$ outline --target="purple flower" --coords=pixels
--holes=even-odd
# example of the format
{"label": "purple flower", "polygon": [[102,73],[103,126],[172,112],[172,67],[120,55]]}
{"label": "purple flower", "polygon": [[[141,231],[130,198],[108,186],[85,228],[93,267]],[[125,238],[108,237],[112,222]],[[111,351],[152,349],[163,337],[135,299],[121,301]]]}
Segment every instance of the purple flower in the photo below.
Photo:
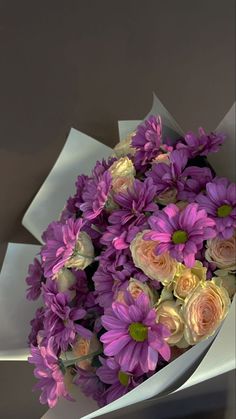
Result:
{"label": "purple flower", "polygon": [[43,392],[40,396],[40,402],[43,404],[48,403],[49,407],[51,408],[55,406],[57,402],[59,397],[64,397],[69,400],[73,400],[68,393],[65,387],[63,374],[59,366],[57,354],[55,352],[53,338],[50,338],[47,347],[44,346],[38,347],[31,346],[31,355],[28,359],[29,363],[34,364],[35,366],[34,373],[35,377],[39,379],[39,382],[35,385],[34,389],[39,389]]}
{"label": "purple flower", "polygon": [[66,205],[64,209],[61,214],[60,219],[61,222],[65,222],[68,218],[76,218],[77,215],[79,211],[80,205],[84,202],[82,198],[82,196],[85,186],[86,185],[88,180],[88,176],[83,175],[79,175],[77,179],[76,184],[76,191],[75,195],[68,198]]}
{"label": "purple flower", "polygon": [[153,212],[157,210],[158,206],[153,202],[156,192],[156,188],[153,183],[152,179],[147,179],[143,182],[137,179],[133,183],[133,188],[115,195],[114,200],[121,208],[120,210],[117,210],[112,213],[109,218],[109,223],[116,225],[120,224],[122,226],[138,226],[143,224],[146,220],[145,212]]}
{"label": "purple flower", "polygon": [[98,268],[93,277],[93,279],[97,296],[96,300],[99,305],[105,308],[110,307],[111,303],[118,295],[119,291],[126,291],[128,286],[128,282],[131,277],[144,282],[148,280],[144,273],[137,268],[136,268],[131,259],[129,254],[121,253],[116,259],[112,260],[113,259],[105,256],[105,252],[100,259],[100,263]]}
{"label": "purple flower", "polygon": [[101,407],[105,405],[105,399],[104,395],[105,387],[98,377],[94,372],[88,371],[83,370],[77,367],[77,373],[74,379],[74,384],[78,385],[81,389],[85,395],[85,396],[93,398],[98,403],[99,407]]}
{"label": "purple flower", "polygon": [[206,184],[206,195],[202,194],[197,196],[196,200],[199,204],[200,208],[204,209],[215,222],[216,224],[216,229],[220,239],[228,239],[232,237],[236,226],[236,183],[231,183],[225,178],[215,178],[213,182]]}
{"label": "purple flower", "polygon": [[31,327],[31,331],[28,337],[28,343],[30,347],[30,345],[37,346],[38,344],[37,340],[38,332],[44,329],[44,316],[45,312],[44,307],[40,307],[42,308],[38,308],[35,313],[35,317],[30,323]]}
{"label": "purple flower", "polygon": [[140,377],[144,373],[141,371],[137,371],[139,372],[134,371],[131,373],[122,371],[117,361],[113,358],[104,359],[100,357],[100,361],[102,362],[102,366],[97,369],[96,373],[102,382],[110,385],[104,394],[106,398],[106,405],[117,399],[121,397],[125,394],[130,391],[143,381]]}
{"label": "purple flower", "polygon": [[35,258],[33,264],[30,264],[28,270],[28,275],[26,279],[26,282],[29,287],[27,290],[27,292],[26,296],[28,300],[35,300],[40,296],[41,292],[41,285],[44,279],[43,272],[43,270],[41,264],[37,258]]}
{"label": "purple flower", "polygon": [[67,351],[68,345],[74,343],[77,334],[89,339],[93,335],[90,331],[81,325],[77,323],[77,321],[84,318],[87,312],[83,309],[74,307],[70,307],[69,302],[69,298],[68,294],[63,293],[59,293],[55,294],[49,290],[45,285],[44,287],[44,293],[43,295],[46,307],[45,312],[45,318],[44,325],[48,336],[53,336],[56,344],[64,351]]}
{"label": "purple flower", "polygon": [[150,116],[148,119],[138,126],[136,132],[132,138],[132,146],[137,150],[135,154],[134,159],[135,167],[140,170],[146,169],[147,165],[161,152],[160,148],[161,144],[162,128],[161,120],[160,116]]}
{"label": "purple flower", "polygon": [[170,189],[176,188],[177,191],[181,191],[184,187],[185,176],[184,171],[187,164],[188,160],[187,154],[185,150],[175,150],[170,153],[170,165],[163,163],[157,163],[152,165],[152,170],[147,175],[152,178],[154,183],[156,186],[156,192],[160,193]]}
{"label": "purple flower", "polygon": [[102,335],[100,339],[104,344],[104,354],[108,356],[114,356],[123,371],[131,371],[139,367],[144,373],[155,370],[158,362],[158,352],[167,361],[170,357],[170,349],[164,338],[169,336],[170,332],[165,326],[156,323],[156,314],[155,310],[150,308],[150,303],[148,297],[142,292],[135,301],[127,292],[127,305],[116,302],[112,302],[112,309],[107,312],[102,318],[102,323],[107,332]]}
{"label": "purple flower", "polygon": [[41,251],[42,263],[44,270],[44,275],[48,278],[54,276],[60,269],[64,267],[66,263],[71,257],[75,249],[79,234],[84,223],[82,219],[75,220],[71,218],[67,219],[65,223],[59,222],[52,222],[48,227],[46,231],[43,236],[45,243]]}
{"label": "purple flower", "polygon": [[190,202],[194,202],[195,201],[197,196],[205,190],[206,186],[207,183],[212,181],[213,178],[212,173],[210,169],[206,167],[202,168],[203,167],[187,167],[184,172],[184,174],[187,178],[184,184],[184,189],[180,191],[178,195],[178,199]]}
{"label": "purple flower", "polygon": [[192,267],[195,262],[195,255],[203,246],[203,242],[208,239],[215,237],[216,234],[214,229],[215,223],[211,218],[208,218],[205,210],[200,210],[198,204],[191,203],[185,209],[181,210],[174,204],[170,204],[161,211],[158,211],[155,215],[149,218],[149,224],[152,230],[144,235],[144,239],[158,241],[156,251],[158,255],[167,252],[169,252],[171,256],[181,262],[184,262],[188,267]]}
{"label": "purple flower", "polygon": [[87,182],[83,192],[82,196],[84,203],[80,204],[80,209],[83,213],[84,217],[89,220],[93,220],[99,216],[105,208],[110,190],[111,190],[112,179],[111,175],[107,169],[110,166],[104,160],[102,163],[98,162],[97,163],[93,171],[93,176]]}
{"label": "purple flower", "polygon": [[213,133],[206,134],[203,128],[199,128],[199,136],[197,136],[192,132],[187,133],[185,136],[185,143],[180,143],[176,145],[178,149],[182,148],[186,149],[190,158],[193,158],[197,156],[206,156],[210,153],[214,153],[219,151],[220,147],[223,143],[225,139],[225,135]]}

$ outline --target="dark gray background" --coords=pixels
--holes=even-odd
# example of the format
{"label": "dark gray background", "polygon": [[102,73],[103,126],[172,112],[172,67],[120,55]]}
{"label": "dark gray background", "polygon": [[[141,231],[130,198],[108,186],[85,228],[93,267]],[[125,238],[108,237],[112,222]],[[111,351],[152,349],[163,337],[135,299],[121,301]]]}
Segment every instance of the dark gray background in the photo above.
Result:
{"label": "dark gray background", "polygon": [[[196,129],[200,124],[207,129],[214,129],[235,100],[235,2],[231,0],[119,0],[55,0],[27,1],[0,0],[0,186],[1,194],[0,217],[0,263],[3,257],[7,242],[36,242],[21,225],[21,219],[26,209],[56,160],[71,125],[111,146],[118,141],[117,119],[141,119],[150,108],[153,90],[157,94],[184,129]],[[30,366],[24,363],[9,362],[0,364],[0,418],[39,418],[43,410],[30,390],[33,380]],[[202,400],[193,392],[192,410],[197,409]],[[223,417],[224,401],[217,417]],[[222,389],[226,387],[227,376],[222,382]]]}

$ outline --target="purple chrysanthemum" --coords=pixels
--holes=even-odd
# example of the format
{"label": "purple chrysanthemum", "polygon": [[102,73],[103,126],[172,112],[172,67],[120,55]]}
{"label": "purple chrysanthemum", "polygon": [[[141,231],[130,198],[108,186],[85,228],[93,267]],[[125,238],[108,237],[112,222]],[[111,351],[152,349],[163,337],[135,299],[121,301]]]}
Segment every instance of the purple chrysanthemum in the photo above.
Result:
{"label": "purple chrysanthemum", "polygon": [[33,263],[29,265],[28,271],[28,275],[26,279],[26,282],[29,287],[27,290],[26,296],[28,300],[35,300],[40,296],[41,292],[41,286],[44,279],[43,270],[41,264],[37,258],[35,258]]}
{"label": "purple chrysanthemum", "polygon": [[75,249],[79,234],[83,225],[84,221],[80,219],[75,220],[71,218],[67,219],[65,223],[59,222],[53,222],[49,225],[47,231],[43,234],[43,238],[46,244],[42,248],[41,252],[42,262],[45,277],[49,278],[55,275],[59,270],[65,266],[67,261],[71,258]]}
{"label": "purple chrysanthemum", "polygon": [[143,375],[142,371],[125,372],[121,370],[120,366],[117,361],[113,358],[103,359],[105,358],[100,358],[102,366],[97,369],[96,373],[102,382],[110,385],[104,394],[106,401],[106,405],[117,399],[125,394],[130,391],[142,382],[141,376]]}
{"label": "purple chrysanthemum", "polygon": [[225,178],[215,178],[213,182],[206,184],[206,195],[202,194],[197,197],[196,199],[199,204],[200,208],[203,208],[216,223],[216,229],[220,239],[228,239],[232,237],[234,233],[234,229],[236,228],[236,183],[231,183]]}
{"label": "purple chrysanthemum", "polygon": [[48,336],[53,336],[56,344],[64,351],[67,351],[68,345],[74,343],[77,334],[89,339],[93,334],[87,329],[80,324],[77,323],[77,321],[82,319],[86,316],[86,312],[83,308],[70,307],[69,302],[69,298],[68,294],[58,292],[60,293],[55,294],[49,290],[46,286],[42,286],[44,290],[43,295],[46,307],[45,312],[45,318],[44,325]]}
{"label": "purple chrysanthemum", "polygon": [[137,150],[134,157],[134,161],[136,169],[143,171],[161,151],[160,148],[161,144],[162,128],[161,120],[160,116],[151,116],[137,127],[136,133],[132,136],[132,147]]}
{"label": "purple chrysanthemum", "polygon": [[156,188],[152,180],[153,179],[147,179],[143,182],[137,179],[134,182],[132,189],[128,189],[127,191],[118,193],[114,197],[115,202],[122,208],[115,211],[110,215],[109,219],[109,223],[114,225],[129,226],[138,226],[143,224],[146,221],[145,212],[153,212],[157,210],[158,206],[153,202],[156,192]]}
{"label": "purple chrysanthemum", "polygon": [[28,342],[29,346],[34,345],[32,346],[37,346],[38,344],[37,340],[38,332],[44,329],[44,317],[45,311],[44,307],[40,307],[42,308],[38,308],[35,313],[35,318],[31,320],[30,324],[31,326],[31,331],[28,337]]}
{"label": "purple chrysanthemum", "polygon": [[205,167],[187,167],[184,172],[184,174],[187,178],[184,184],[184,189],[179,192],[178,195],[178,199],[181,200],[190,202],[194,202],[195,201],[197,196],[205,190],[206,186],[207,183],[212,181],[213,177],[212,172],[209,168]]}
{"label": "purple chrysanthemum", "polygon": [[[143,282],[148,280],[147,276],[135,266],[128,255],[129,254],[121,253],[116,259],[112,260],[108,257],[106,258],[104,253],[100,260],[99,266],[93,277],[97,297],[96,301],[98,302],[101,307],[107,308],[111,305],[111,301],[113,301],[118,295],[119,291],[126,291],[128,286],[128,282],[131,277]],[[158,286],[158,280],[157,283]]]}
{"label": "purple chrysanthemum", "polygon": [[160,163],[153,164],[152,169],[147,176],[152,178],[155,185],[156,185],[157,195],[170,190],[175,190],[177,195],[178,199],[180,199],[181,194],[185,189],[185,187],[195,194],[200,190],[202,183],[205,185],[208,180],[210,175],[210,171],[209,169],[193,166],[186,167],[188,160],[188,155],[185,149],[175,150],[170,153],[170,164]]}
{"label": "purple chrysanthemum", "polygon": [[34,389],[39,389],[43,392],[40,396],[40,402],[43,404],[48,403],[49,407],[51,408],[55,406],[57,402],[59,397],[64,397],[69,400],[73,400],[68,393],[65,387],[64,381],[64,377],[59,365],[58,360],[57,354],[55,352],[53,338],[50,338],[47,347],[44,346],[38,347],[31,346],[31,356],[27,359],[30,363],[35,365],[34,373],[35,377],[39,379],[39,382],[35,385]]}
{"label": "purple chrysanthemum", "polygon": [[75,195],[68,198],[66,205],[61,214],[60,219],[61,222],[65,222],[68,218],[76,218],[77,215],[79,211],[80,205],[82,205],[84,201],[83,200],[82,196],[83,192],[88,180],[88,176],[84,175],[80,175],[77,179],[76,184],[76,191]]}
{"label": "purple chrysanthemum", "polygon": [[156,313],[154,309],[150,308],[150,302],[148,297],[142,292],[135,301],[129,294],[127,297],[127,305],[116,302],[112,302],[112,310],[109,310],[109,314],[102,315],[102,323],[107,332],[102,335],[100,339],[104,345],[104,354],[108,356],[114,356],[123,371],[131,371],[139,367],[144,373],[155,370],[158,360],[158,352],[167,361],[170,357],[170,349],[164,338],[169,336],[170,332],[165,326],[156,323]]}
{"label": "purple chrysanthemum", "polygon": [[167,252],[169,252],[171,256],[181,262],[184,262],[188,267],[192,267],[195,262],[195,255],[202,247],[205,240],[215,237],[216,233],[214,229],[216,222],[207,216],[206,210],[200,210],[198,204],[193,204],[188,205],[185,209],[181,210],[174,204],[170,204],[161,211],[159,211],[153,216],[149,217],[149,224],[152,230],[144,235],[144,239],[158,241],[156,251],[158,255]]}
{"label": "purple chrysanthemum", "polygon": [[82,212],[84,217],[89,220],[93,220],[97,218],[101,214],[105,207],[107,202],[109,193],[111,189],[112,179],[111,175],[108,170],[110,163],[107,164],[104,160],[103,162],[97,162],[97,163],[93,171],[92,177],[88,180],[84,189],[82,196],[83,202],[79,207]]}
{"label": "purple chrysanthemum", "polygon": [[74,379],[74,384],[78,385],[81,389],[85,395],[85,396],[93,398],[98,403],[99,407],[101,407],[105,405],[105,399],[104,394],[105,390],[105,386],[94,372],[82,370],[82,369],[77,367],[76,372],[77,370],[77,373]]}
{"label": "purple chrysanthemum", "polygon": [[197,156],[206,156],[210,153],[214,153],[219,151],[220,147],[223,143],[225,139],[225,135],[213,133],[208,134],[202,129],[204,128],[199,128],[199,134],[198,136],[191,132],[187,133],[184,138],[184,143],[177,144],[177,149],[183,148],[187,151],[190,158],[193,158]]}

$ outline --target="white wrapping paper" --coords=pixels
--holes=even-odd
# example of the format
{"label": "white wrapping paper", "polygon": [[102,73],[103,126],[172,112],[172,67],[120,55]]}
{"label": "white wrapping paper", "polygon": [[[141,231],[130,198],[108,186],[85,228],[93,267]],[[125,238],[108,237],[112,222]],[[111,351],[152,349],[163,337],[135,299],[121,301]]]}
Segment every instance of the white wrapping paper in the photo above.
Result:
{"label": "white wrapping paper", "polygon": [[[232,334],[235,324],[235,301],[227,318],[213,344],[201,362],[201,360],[212,341],[213,337],[196,346],[131,392],[118,400],[99,410],[94,402],[86,398],[76,389],[76,397],[79,403],[71,403],[62,399],[55,408],[48,411],[43,417],[44,419],[63,418],[93,418],[135,403],[174,390],[178,391],[232,369],[235,365],[235,360]],[[72,129],[65,145],[56,163],[24,216],[23,225],[40,241],[42,233],[50,222],[58,217],[69,195],[74,193],[74,184],[77,176],[82,173],[88,174],[96,161],[111,154],[111,149],[76,130]],[[9,304],[13,307],[9,317],[0,322],[0,359],[13,359],[17,360],[26,359],[28,352],[25,342],[29,331],[29,323],[36,308],[36,303],[25,303],[25,292],[26,286],[23,282],[26,275],[28,265],[39,250],[38,246],[9,244],[0,279],[1,288],[0,299],[0,314],[3,320],[7,303],[7,310],[9,314]],[[148,115],[159,113],[165,126],[165,134],[171,136],[178,136],[182,134],[182,130],[158,99],[154,96],[153,106]],[[140,121],[119,121],[119,128],[121,139],[134,130]],[[229,133],[232,134],[232,110],[221,123],[223,132],[230,126]],[[219,176],[224,165],[219,158],[219,162],[214,161],[214,166]],[[234,138],[230,137],[226,146],[233,150],[234,144]],[[221,355],[221,363],[218,362],[220,351],[224,347],[224,356]],[[232,169],[225,174],[232,178]],[[187,376],[191,373],[191,377]]]}
{"label": "white wrapping paper", "polygon": [[36,245],[20,244],[9,243],[3,264],[0,276],[0,360],[26,360],[28,355],[27,339],[30,329],[29,321],[34,317],[35,309],[40,305],[40,301],[35,302],[26,302],[26,290],[27,286],[25,280],[27,274],[28,266],[33,260],[36,255],[40,250],[40,246]]}
{"label": "white wrapping paper", "polygon": [[97,161],[107,157],[112,154],[112,149],[92,138],[72,128],[71,129],[63,149],[51,171],[27,210],[22,221],[23,225],[41,242],[41,236],[43,232],[47,227],[49,223],[58,218],[69,196],[75,192],[75,182],[79,174],[89,174]]}

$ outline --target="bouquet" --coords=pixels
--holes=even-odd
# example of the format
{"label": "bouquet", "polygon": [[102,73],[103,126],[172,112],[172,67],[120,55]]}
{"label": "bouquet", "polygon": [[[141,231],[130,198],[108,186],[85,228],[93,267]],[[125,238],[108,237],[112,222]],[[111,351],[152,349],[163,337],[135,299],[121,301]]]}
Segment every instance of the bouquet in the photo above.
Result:
{"label": "bouquet", "polygon": [[226,139],[223,134],[207,133],[201,128],[197,135],[191,132],[177,138],[165,133],[160,116],[152,114],[133,133],[115,147],[113,157],[97,162],[90,176],[81,175],[77,178],[75,194],[69,198],[58,220],[51,222],[42,237],[44,243],[38,256],[30,266],[26,281],[28,285],[27,298],[32,301],[42,297],[42,306],[37,309],[29,337],[30,353],[29,362],[35,365],[36,386],[41,392],[40,401],[54,407],[61,396],[73,401],[70,390],[72,383],[80,388],[86,396],[94,399],[99,406],[104,406],[123,396],[154,376],[156,380],[166,366],[186,351],[215,334],[228,313],[235,290],[235,273],[236,185],[225,178],[217,177],[207,159],[208,154],[219,152],[221,146]]}

